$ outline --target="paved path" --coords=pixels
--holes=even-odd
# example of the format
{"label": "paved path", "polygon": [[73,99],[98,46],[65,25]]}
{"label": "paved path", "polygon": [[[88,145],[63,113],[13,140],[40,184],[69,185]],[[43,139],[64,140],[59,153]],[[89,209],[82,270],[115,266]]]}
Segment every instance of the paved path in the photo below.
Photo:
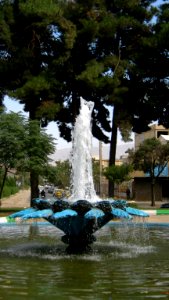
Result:
{"label": "paved path", "polygon": [[146,222],[149,223],[169,223],[169,215],[158,215],[154,216],[150,215],[147,219],[146,217]]}
{"label": "paved path", "polygon": [[7,198],[5,198],[1,199],[1,208],[9,208],[7,207],[14,208],[26,208],[30,206],[30,190],[20,190],[19,193],[18,193]]}

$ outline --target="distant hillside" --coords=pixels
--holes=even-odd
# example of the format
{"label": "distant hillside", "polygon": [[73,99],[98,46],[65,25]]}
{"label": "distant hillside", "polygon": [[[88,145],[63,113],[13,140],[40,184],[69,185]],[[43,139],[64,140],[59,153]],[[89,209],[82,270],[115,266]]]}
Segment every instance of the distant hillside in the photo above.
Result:
{"label": "distant hillside", "polygon": [[[65,148],[57,150],[56,151],[53,155],[50,156],[53,161],[63,161],[69,159],[71,150],[71,148]],[[131,143],[128,143],[117,145],[116,158],[116,159],[120,159],[121,155],[122,156],[127,154],[125,152],[129,149],[135,148],[134,147],[134,143],[130,142]],[[102,158],[105,159],[109,159],[109,146],[103,146],[102,149]],[[99,157],[99,148],[97,147],[93,147],[92,152],[92,156],[95,157]]]}

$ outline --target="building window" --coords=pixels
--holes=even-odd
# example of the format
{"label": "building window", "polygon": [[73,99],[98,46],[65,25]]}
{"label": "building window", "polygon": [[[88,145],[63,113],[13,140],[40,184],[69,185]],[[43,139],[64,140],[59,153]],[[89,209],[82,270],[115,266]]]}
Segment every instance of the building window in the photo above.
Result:
{"label": "building window", "polygon": [[168,135],[169,133],[168,131],[157,131],[157,137],[158,139],[160,135]]}

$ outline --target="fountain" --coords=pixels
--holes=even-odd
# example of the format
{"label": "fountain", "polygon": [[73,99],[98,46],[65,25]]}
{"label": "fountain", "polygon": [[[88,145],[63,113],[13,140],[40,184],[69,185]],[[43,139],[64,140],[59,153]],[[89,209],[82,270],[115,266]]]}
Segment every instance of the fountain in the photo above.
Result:
{"label": "fountain", "polygon": [[33,200],[33,206],[10,215],[10,218],[20,218],[23,220],[43,218],[58,228],[66,234],[62,238],[63,242],[69,245],[68,249],[73,252],[80,251],[88,249],[90,244],[96,240],[94,233],[110,221],[119,218],[123,218],[132,219],[133,216],[148,217],[148,214],[140,210],[128,206],[126,200],[119,200],[101,199],[97,196],[94,188],[92,172],[92,156],[91,152],[92,144],[91,121],[91,116],[93,108],[93,102],[88,102],[81,98],[81,105],[80,112],[76,120],[75,126],[72,135],[72,141],[73,147],[71,160],[72,170],[72,190],[71,197],[68,199],[55,200],[57,199],[47,200],[38,198]]}

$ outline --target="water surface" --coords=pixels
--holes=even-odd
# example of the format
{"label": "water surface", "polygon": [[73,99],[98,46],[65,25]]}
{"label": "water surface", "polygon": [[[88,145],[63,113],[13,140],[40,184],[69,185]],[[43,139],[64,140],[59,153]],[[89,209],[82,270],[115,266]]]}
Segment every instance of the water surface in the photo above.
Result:
{"label": "water surface", "polygon": [[144,226],[129,226],[125,223],[120,226],[111,227],[106,225],[97,235],[97,241],[92,245],[92,249],[87,253],[72,255],[67,254],[66,249],[66,245],[62,243],[60,239],[62,232],[50,225],[41,225],[37,227],[28,225],[7,225],[0,226],[0,300],[21,300],[19,299],[41,300],[45,299],[52,300],[56,299],[85,300],[96,299],[101,300],[122,299],[169,299],[169,236],[167,227],[147,228]]}

